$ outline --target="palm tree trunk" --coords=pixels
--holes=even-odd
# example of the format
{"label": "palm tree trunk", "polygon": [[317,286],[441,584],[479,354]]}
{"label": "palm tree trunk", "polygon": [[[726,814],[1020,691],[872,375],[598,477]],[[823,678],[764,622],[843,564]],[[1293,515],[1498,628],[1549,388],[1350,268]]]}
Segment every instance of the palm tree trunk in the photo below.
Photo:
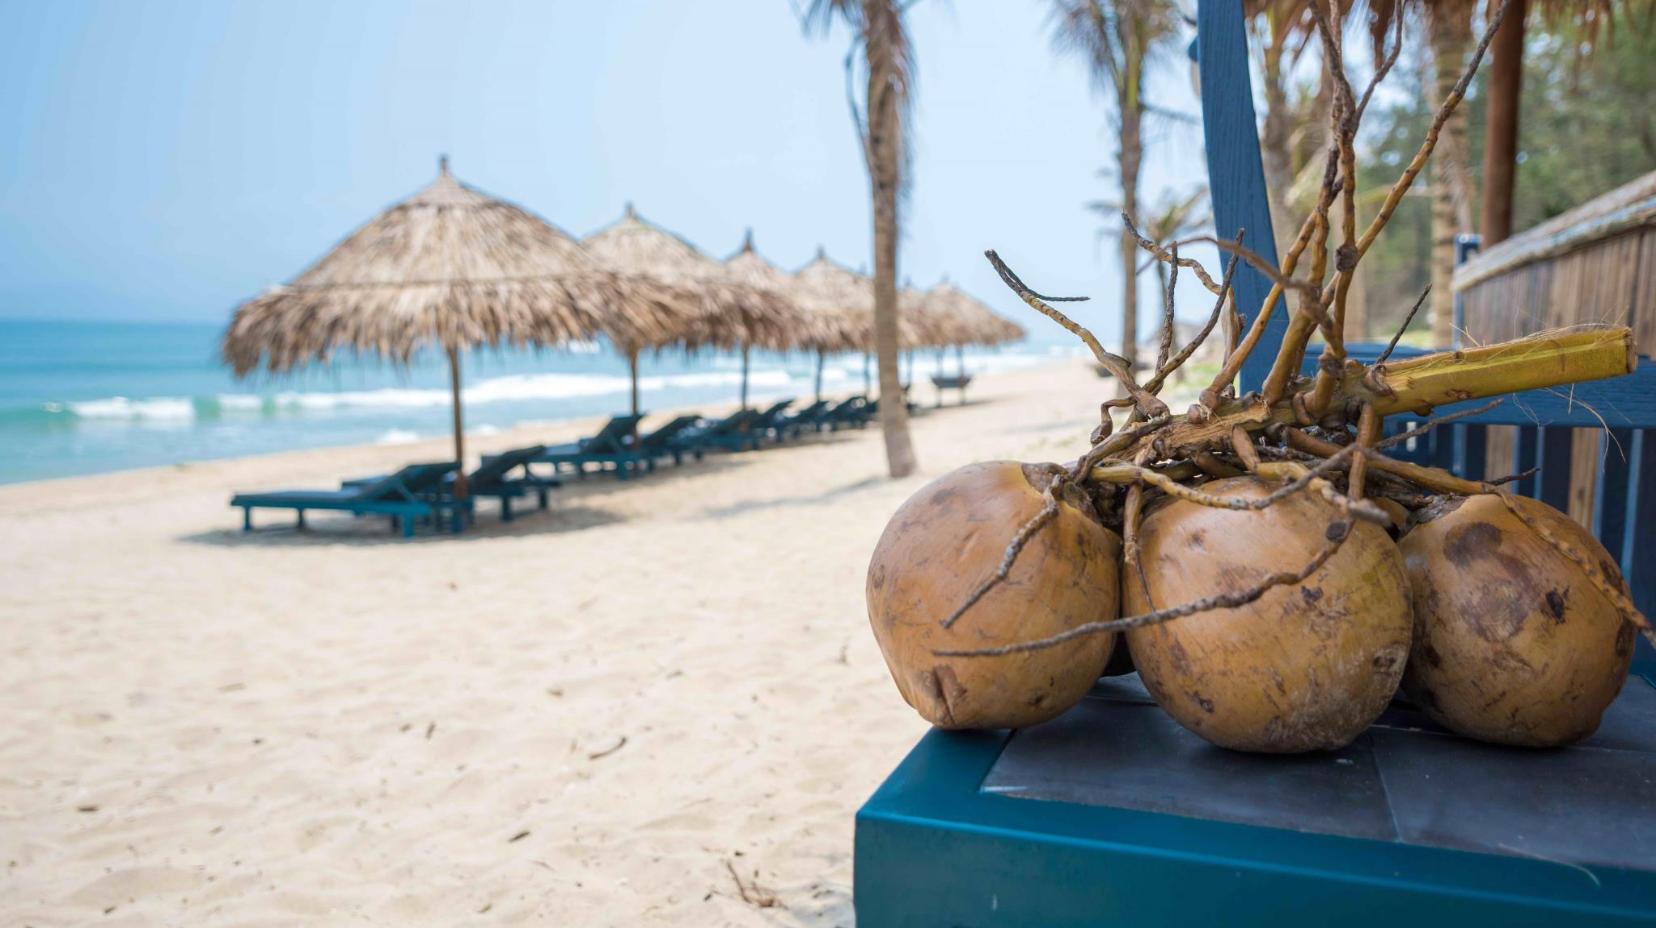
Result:
{"label": "palm tree trunk", "polygon": [[[1464,108],[1457,108],[1444,124],[1438,145],[1431,158],[1430,194],[1432,199],[1431,222],[1432,230],[1430,318],[1433,344],[1445,348],[1453,344],[1453,296],[1451,281],[1454,267],[1455,235],[1472,229],[1470,185],[1467,163],[1467,128]],[[1471,41],[1471,4],[1466,0],[1438,0],[1427,7],[1427,21],[1432,58],[1432,97],[1427,103],[1432,110],[1451,93],[1460,76]]]}
{"label": "palm tree trunk", "polygon": [[[1126,93],[1120,94],[1120,148],[1118,154],[1122,209],[1136,222],[1140,221],[1137,206],[1138,183],[1142,158],[1142,145],[1137,90],[1134,86],[1130,96]],[[1135,366],[1137,354],[1137,245],[1125,232],[1120,238],[1122,281],[1122,338],[1121,355],[1131,371]]]}
{"label": "palm tree trunk", "polygon": [[461,393],[461,371],[459,355],[457,349],[450,347],[447,352],[450,369],[451,392],[456,470],[454,492],[456,498],[465,499],[468,490],[464,465],[465,461]]}
{"label": "palm tree trunk", "polygon": [[1526,0],[1514,0],[1491,45],[1491,59],[1487,88],[1487,117],[1483,166],[1482,209],[1479,229],[1484,247],[1500,242],[1511,235],[1522,82]]}
{"label": "palm tree trunk", "polygon": [[917,465],[908,427],[907,407],[900,381],[899,361],[898,276],[899,201],[904,146],[901,104],[896,87],[897,36],[888,34],[887,28],[900,28],[900,13],[892,8],[893,0],[865,0],[867,80],[867,159],[871,185],[874,255],[874,338],[881,399],[879,410],[890,477],[901,478],[913,473]]}

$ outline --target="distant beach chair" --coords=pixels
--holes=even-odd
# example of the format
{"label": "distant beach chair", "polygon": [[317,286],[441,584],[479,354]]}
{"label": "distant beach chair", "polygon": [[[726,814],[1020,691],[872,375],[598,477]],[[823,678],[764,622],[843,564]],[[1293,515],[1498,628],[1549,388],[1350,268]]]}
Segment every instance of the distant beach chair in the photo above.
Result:
{"label": "distant beach chair", "polygon": [[693,453],[699,460],[709,448],[721,448],[727,450],[758,450],[760,438],[754,429],[762,413],[751,409],[742,409],[720,420],[709,420],[694,428],[687,429],[681,434],[678,444],[685,451]]}
{"label": "distant beach chair", "polygon": [[[447,504],[461,509],[468,518],[474,516],[474,500],[479,497],[493,497],[499,500],[502,521],[511,521],[514,516],[512,509],[513,500],[532,492],[536,495],[539,509],[544,510],[549,507],[549,491],[562,485],[558,478],[539,476],[530,471],[528,464],[544,451],[544,446],[536,445],[512,450],[496,455],[485,455],[479,467],[467,476],[467,499],[455,500],[453,490],[455,474],[447,474],[431,493]],[[356,488],[384,479],[380,476],[344,481],[341,488]],[[520,468],[522,473],[512,474]]]}
{"label": "distant beach chair", "polygon": [[828,400],[817,400],[810,405],[784,418],[778,429],[779,435],[786,438],[794,438],[806,430],[819,431],[825,426],[824,418],[831,408]]}
{"label": "distant beach chair", "polygon": [[642,415],[615,415],[593,436],[581,439],[574,443],[546,447],[530,460],[534,463],[548,463],[553,465],[553,475],[560,473],[563,467],[568,466],[581,476],[585,476],[587,464],[597,465],[601,470],[605,464],[611,465],[618,479],[626,480],[636,468],[650,463],[638,450],[630,447],[632,436]]}
{"label": "distant beach chair", "polygon": [[647,468],[653,470],[655,461],[671,457],[676,465],[682,464],[684,454],[691,450],[683,440],[685,434],[696,426],[703,418],[698,414],[686,414],[679,416],[640,438],[637,450],[644,460]]}
{"label": "distant beach chair", "polygon": [[392,528],[401,527],[403,537],[413,537],[416,519],[429,518],[438,523],[449,516],[453,530],[458,531],[461,524],[460,507],[441,493],[442,482],[456,469],[454,462],[410,464],[397,472],[357,486],[335,490],[298,490],[235,494],[229,504],[243,510],[243,531],[253,531],[251,512],[256,508],[296,510],[298,529],[306,528],[305,515],[307,510],[343,511],[359,515],[385,515],[391,518]]}
{"label": "distant beach chair", "polygon": [[761,412],[750,428],[761,438],[771,437],[779,441],[784,438],[784,430],[789,417],[787,410],[795,401],[792,397],[777,402]]}
{"label": "distant beach chair", "polygon": [[864,428],[872,415],[869,402],[865,396],[857,395],[844,400],[824,414],[823,420],[832,432],[842,427],[851,428]]}
{"label": "distant beach chair", "polygon": [[958,390],[959,405],[964,405],[966,400],[966,390],[973,378],[972,374],[959,373],[957,374],[939,374],[931,376],[931,381],[937,393],[936,407],[941,407],[943,403],[943,395],[945,390]]}

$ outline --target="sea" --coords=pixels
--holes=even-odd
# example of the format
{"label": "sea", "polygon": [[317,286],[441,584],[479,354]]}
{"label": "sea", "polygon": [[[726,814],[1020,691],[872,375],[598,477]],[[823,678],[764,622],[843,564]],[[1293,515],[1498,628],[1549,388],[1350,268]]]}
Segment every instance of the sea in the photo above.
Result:
{"label": "sea", "polygon": [[[451,433],[447,364],[439,354],[419,356],[403,368],[369,357],[345,356],[283,376],[236,379],[217,354],[222,327],[216,324],[0,319],[0,484],[301,449],[369,443],[397,444]],[[625,360],[600,342],[555,351],[481,350],[463,356],[463,406],[467,434],[483,435],[521,425],[600,416],[627,410],[629,382]],[[641,406],[646,410],[729,404],[739,397],[741,361],[735,354],[666,352],[641,359]],[[750,361],[750,401],[812,396],[816,357],[755,352]],[[1074,353],[1069,346],[1025,344],[965,352],[965,369],[974,374],[1036,365]],[[824,395],[841,396],[863,392],[864,360],[860,354],[828,357],[823,376]],[[953,373],[957,355],[916,352],[910,360],[919,400],[932,398],[925,378],[940,368]]]}

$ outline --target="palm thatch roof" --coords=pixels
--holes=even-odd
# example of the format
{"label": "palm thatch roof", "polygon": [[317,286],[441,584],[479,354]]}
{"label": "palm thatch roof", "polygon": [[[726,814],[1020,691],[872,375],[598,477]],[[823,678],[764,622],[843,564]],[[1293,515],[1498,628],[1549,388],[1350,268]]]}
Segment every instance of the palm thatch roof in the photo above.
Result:
{"label": "palm thatch roof", "polygon": [[825,350],[848,351],[871,351],[872,347],[873,287],[869,278],[831,260],[820,246],[815,258],[793,275],[795,304],[818,317],[826,328],[839,334],[840,339],[832,345],[820,346]]}
{"label": "palm thatch roof", "polygon": [[621,220],[588,236],[583,243],[589,253],[605,268],[624,274],[652,278],[697,295],[699,310],[695,325],[650,348],[678,344],[690,348],[710,346],[727,349],[746,346],[783,350],[805,346],[811,319],[794,304],[785,287],[759,285],[732,272],[727,266],[703,254],[685,239],[640,217],[629,202]]}
{"label": "palm thatch roof", "polygon": [[222,355],[240,376],[261,368],[277,374],[344,349],[376,354],[402,364],[423,346],[434,344],[451,353],[468,347],[499,345],[555,345],[602,336],[619,345],[652,345],[695,323],[696,305],[685,294],[652,279],[628,277],[605,271],[567,234],[520,207],[462,184],[453,177],[444,158],[436,181],[370,220],[287,284],[273,288],[237,307],[222,344]]}
{"label": "palm thatch roof", "polygon": [[926,293],[927,308],[946,321],[951,339],[950,344],[992,346],[1022,339],[1026,334],[1022,326],[996,314],[984,303],[946,280]]}

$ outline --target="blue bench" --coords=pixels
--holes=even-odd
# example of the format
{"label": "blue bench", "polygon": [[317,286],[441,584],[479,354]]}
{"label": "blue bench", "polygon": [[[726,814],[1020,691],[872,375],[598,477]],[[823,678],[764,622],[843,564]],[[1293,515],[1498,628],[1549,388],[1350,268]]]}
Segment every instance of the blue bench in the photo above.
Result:
{"label": "blue bench", "polygon": [[[1515,751],[1451,737],[1401,703],[1341,753],[1262,758],[1221,751],[1179,728],[1128,678],[1107,678],[1077,708],[1050,723],[1018,732],[930,732],[856,814],[854,903],[860,928],[895,926],[1288,925],[1394,926],[1398,924],[1535,926],[1656,924],[1656,660],[1642,643],[1628,682],[1595,737],[1579,748],[1548,752]],[[1198,0],[1198,60],[1213,216],[1221,238],[1246,228],[1250,247],[1275,260],[1252,101],[1242,5],[1234,0]],[[1648,366],[1619,382],[1577,387],[1577,398],[1594,398],[1628,457],[1602,456],[1594,529],[1625,567],[1643,607],[1650,608],[1656,504],[1656,461],[1645,428],[1656,425]],[[1515,470],[1539,461],[1541,473],[1518,489],[1555,502],[1568,476],[1569,428],[1599,424],[1583,409],[1545,392],[1527,395],[1402,450],[1402,456],[1481,474],[1482,430],[1499,423],[1523,426]],[[1241,374],[1245,387],[1263,381],[1287,321],[1279,312]],[[1270,281],[1244,265],[1234,283],[1239,307],[1261,306]]]}

